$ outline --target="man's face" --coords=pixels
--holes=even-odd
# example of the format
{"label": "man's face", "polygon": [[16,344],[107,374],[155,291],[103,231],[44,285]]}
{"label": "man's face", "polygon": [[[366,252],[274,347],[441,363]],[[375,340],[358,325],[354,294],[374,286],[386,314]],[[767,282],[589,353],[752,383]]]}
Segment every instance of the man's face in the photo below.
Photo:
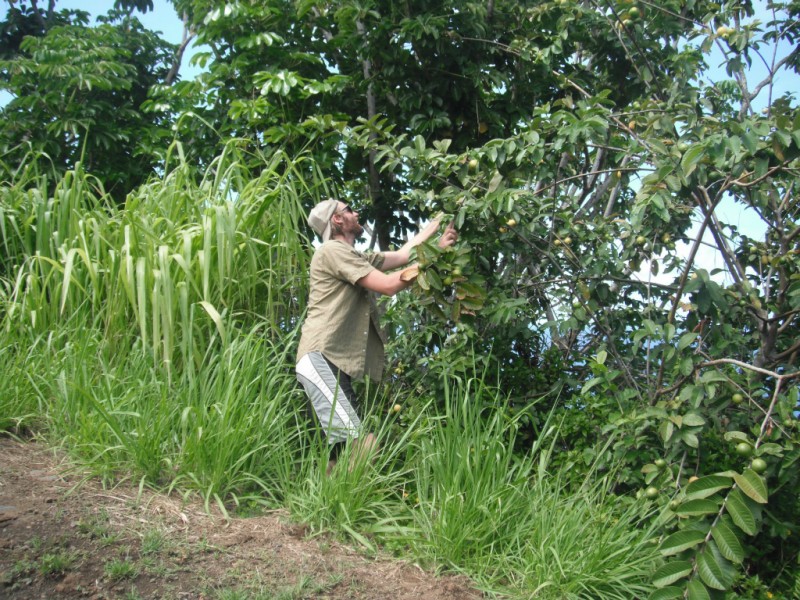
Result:
{"label": "man's face", "polygon": [[363,228],[359,222],[359,213],[355,211],[348,205],[340,202],[334,216],[338,217],[341,221],[341,231],[345,234],[354,234],[357,238],[362,234]]}

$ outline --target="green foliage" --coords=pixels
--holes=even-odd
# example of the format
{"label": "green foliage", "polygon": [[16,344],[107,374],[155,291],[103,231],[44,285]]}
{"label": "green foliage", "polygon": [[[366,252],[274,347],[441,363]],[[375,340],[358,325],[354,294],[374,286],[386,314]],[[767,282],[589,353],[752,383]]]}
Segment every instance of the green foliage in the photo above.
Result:
{"label": "green foliage", "polygon": [[[20,91],[4,132],[26,123],[35,144],[7,135],[0,218],[4,366],[2,428],[32,427],[51,420],[66,431],[85,410],[92,415],[74,429],[96,442],[72,441],[108,475],[120,459],[135,463],[138,477],[194,487],[219,504],[261,488],[272,501],[282,498],[317,528],[336,528],[373,549],[372,534],[459,569],[468,564],[482,581],[538,594],[643,597],[650,593],[638,567],[649,570],[653,598],[783,594],[796,592],[798,490],[798,220],[795,190],[800,157],[800,118],[794,97],[775,92],[776,79],[797,70],[797,3],[772,3],[768,19],[758,24],[750,2],[595,3],[582,1],[465,3],[175,1],[210,52],[197,59],[207,70],[194,81],[152,86],[164,46],[132,25],[149,54],[138,63],[116,25],[54,28],[22,41],[21,32],[35,31],[34,14],[14,13],[3,85]],[[460,244],[447,252],[428,245],[417,249],[421,272],[414,290],[386,304],[391,363],[386,386],[372,388],[377,404],[371,421],[385,448],[374,467],[319,480],[327,449],[303,443],[299,425],[284,413],[272,413],[288,450],[263,456],[271,466],[254,472],[246,448],[262,450],[248,402],[267,412],[277,408],[253,400],[274,390],[291,397],[287,374],[257,374],[246,358],[252,354],[285,368],[304,301],[309,242],[299,234],[308,205],[329,193],[355,201],[376,227],[369,245],[388,248],[421,220],[440,212],[454,218]],[[569,520],[603,525],[589,528],[598,547],[611,547],[617,538],[638,549],[652,530],[657,540],[628,580],[615,571],[622,549],[603,572],[599,557],[577,547]],[[165,174],[139,187],[135,176],[117,188],[129,198],[123,210],[103,192],[124,168],[96,148],[125,146],[125,135]],[[145,433],[139,420],[176,397],[181,409],[163,408],[162,424]],[[746,68],[757,61],[768,65],[769,76],[753,85]],[[551,572],[553,553],[583,579]],[[497,463],[471,458],[470,448],[488,448]],[[150,96],[122,105],[141,82]],[[161,136],[171,125],[180,143],[169,146]],[[486,564],[513,565],[515,572],[487,571]],[[219,429],[241,423],[242,439]],[[132,122],[103,133],[118,117]],[[549,479],[532,460],[543,456]],[[181,450],[161,442],[169,432]],[[721,61],[725,76],[708,69]],[[303,477],[284,481],[295,468]]]}
{"label": "green foliage", "polygon": [[4,429],[38,426],[40,419],[98,474],[108,478],[117,476],[120,463],[128,465],[131,475],[149,483],[177,485],[195,489],[224,508],[224,501],[259,491],[272,500],[282,495],[280,484],[292,467],[300,433],[289,398],[297,392],[289,369],[262,376],[263,364],[292,365],[293,344],[283,342],[293,334],[306,283],[294,270],[306,271],[308,261],[298,222],[301,214],[294,185],[305,186],[294,168],[276,157],[255,181],[241,179],[234,153],[215,162],[217,170],[200,179],[184,162],[159,180],[153,180],[119,210],[81,170],[70,173],[57,183],[50,197],[46,178],[25,178],[2,189],[3,268],[2,341],[10,356],[5,363]]}
{"label": "green foliage", "polygon": [[483,287],[484,281],[480,276],[463,274],[463,268],[469,265],[471,249],[465,244],[457,249],[450,247],[443,249],[428,244],[419,247],[416,252],[420,271],[414,287],[419,297],[419,304],[446,323],[449,319],[457,323],[463,315],[473,315],[483,307],[486,295]]}
{"label": "green foliage", "polygon": [[620,505],[608,486],[610,481],[590,469],[574,487],[567,466],[554,466],[550,459],[556,451],[557,428],[545,422],[532,447],[522,455],[515,451],[521,416],[509,419],[495,393],[474,378],[446,389],[445,406],[426,434],[415,436],[408,462],[413,469],[414,516],[422,536],[414,543],[433,560],[478,573],[492,586],[504,586],[513,597],[535,589],[541,597],[610,598],[636,597],[647,589],[646,577],[657,556],[648,539],[647,515],[638,504],[626,502]]}
{"label": "green foliage", "polygon": [[39,560],[38,569],[42,575],[53,576],[64,573],[70,569],[76,564],[78,557],[76,553],[65,549],[55,549],[53,552],[44,552]]}
{"label": "green foliage", "polygon": [[13,97],[2,109],[0,132],[0,153],[8,163],[22,163],[30,152],[37,157],[41,171],[62,173],[75,167],[80,162],[98,178],[117,203],[121,203],[129,191],[144,182],[163,160],[165,146],[172,137],[167,121],[144,114],[141,108],[152,87],[164,81],[170,69],[175,48],[144,28],[135,17],[112,15],[106,23],[91,28],[82,23],[49,24],[46,32],[22,38],[17,55],[0,62],[0,87]]}
{"label": "green foliage", "polygon": [[135,564],[129,560],[125,559],[113,559],[104,564],[104,573],[111,581],[116,582],[135,578],[138,574],[138,570]]}

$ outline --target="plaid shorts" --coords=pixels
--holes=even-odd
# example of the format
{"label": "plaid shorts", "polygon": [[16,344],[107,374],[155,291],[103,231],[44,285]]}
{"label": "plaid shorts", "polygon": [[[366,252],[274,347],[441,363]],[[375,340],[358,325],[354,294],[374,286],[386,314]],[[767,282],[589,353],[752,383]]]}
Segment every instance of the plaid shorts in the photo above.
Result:
{"label": "plaid shorts", "polygon": [[331,445],[358,437],[361,423],[358,413],[359,408],[358,401],[351,385],[350,377],[331,363],[319,352],[311,352],[301,357],[296,366],[296,377],[303,386],[308,396],[310,404]]}

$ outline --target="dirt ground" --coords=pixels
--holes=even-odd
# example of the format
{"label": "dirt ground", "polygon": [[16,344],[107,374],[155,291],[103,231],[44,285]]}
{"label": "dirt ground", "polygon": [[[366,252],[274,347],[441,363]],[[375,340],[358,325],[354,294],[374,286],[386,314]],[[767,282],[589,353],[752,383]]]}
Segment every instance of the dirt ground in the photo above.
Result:
{"label": "dirt ground", "polygon": [[210,600],[375,599],[469,600],[483,597],[462,577],[436,577],[415,565],[383,557],[373,558],[329,537],[308,537],[305,527],[290,522],[287,514],[279,511],[262,517],[226,519],[206,513],[201,505],[123,485],[107,490],[91,479],[82,483],[80,474],[68,470],[57,454],[41,445],[0,437],[0,598],[12,600],[76,598],[100,599],[206,599]]}

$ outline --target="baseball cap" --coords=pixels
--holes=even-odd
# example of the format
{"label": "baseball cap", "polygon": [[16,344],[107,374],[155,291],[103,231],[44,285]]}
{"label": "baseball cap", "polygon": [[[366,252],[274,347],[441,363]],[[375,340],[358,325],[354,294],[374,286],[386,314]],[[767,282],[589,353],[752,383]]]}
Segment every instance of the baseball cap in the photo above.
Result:
{"label": "baseball cap", "polygon": [[328,241],[331,231],[331,225],[330,220],[338,206],[338,201],[330,198],[320,202],[311,210],[308,217],[308,221],[313,230],[321,237],[323,242]]}

